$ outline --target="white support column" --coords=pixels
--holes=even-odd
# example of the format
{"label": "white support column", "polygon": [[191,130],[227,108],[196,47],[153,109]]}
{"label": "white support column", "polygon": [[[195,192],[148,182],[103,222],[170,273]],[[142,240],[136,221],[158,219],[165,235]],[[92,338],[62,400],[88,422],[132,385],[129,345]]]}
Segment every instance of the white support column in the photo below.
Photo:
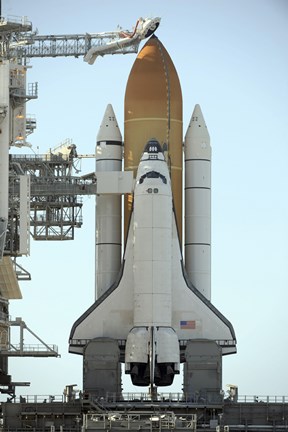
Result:
{"label": "white support column", "polygon": [[4,61],[0,63],[0,260],[2,259],[5,243],[8,219],[9,195],[9,120],[10,116],[9,97],[9,61]]}
{"label": "white support column", "polygon": [[29,255],[30,251],[30,177],[27,175],[20,175],[20,205],[19,238],[19,255]]}

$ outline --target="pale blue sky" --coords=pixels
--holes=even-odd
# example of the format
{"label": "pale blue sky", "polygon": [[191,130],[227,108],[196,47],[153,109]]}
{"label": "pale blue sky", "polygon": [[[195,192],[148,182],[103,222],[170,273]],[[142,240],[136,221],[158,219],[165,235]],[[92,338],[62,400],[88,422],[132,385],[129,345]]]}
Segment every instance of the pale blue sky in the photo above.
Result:
{"label": "pale blue sky", "polygon": [[[288,115],[288,2],[284,0],[171,0],[121,1],[69,0],[42,2],[30,0],[3,0],[2,15],[27,15],[41,34],[61,34],[109,31],[120,25],[125,29],[131,29],[139,16],[161,16],[162,20],[157,35],[168,51],[178,72],[182,88],[184,135],[195,104],[200,103],[211,137],[212,157],[212,302],[233,323],[238,342],[238,354],[223,359],[223,390],[230,383],[239,385],[239,394],[287,395],[288,317],[288,254],[287,250],[288,232]],[[10,312],[13,317],[21,316],[29,327],[48,343],[57,343],[62,357],[58,359],[15,359],[10,361],[10,371],[15,381],[31,381],[31,387],[22,392],[32,394],[61,394],[66,384],[77,384],[82,388],[82,358],[68,353],[68,338],[72,324],[94,300],[94,197],[84,197],[84,223],[73,242],[51,243],[31,241],[31,255],[20,263],[32,273],[32,281],[21,284],[23,300],[11,301]],[[100,57],[92,67],[79,58],[31,60],[32,69],[28,73],[28,82],[39,82],[39,100],[28,103],[27,112],[37,116],[37,129],[29,142],[42,153],[67,138],[72,138],[80,154],[93,153],[97,133],[107,104],[112,103],[123,135],[123,103],[127,79],[136,55]],[[82,174],[94,170],[93,161],[83,160]],[[181,379],[178,379],[172,389],[181,391]],[[129,378],[124,378],[125,389],[130,391]]]}

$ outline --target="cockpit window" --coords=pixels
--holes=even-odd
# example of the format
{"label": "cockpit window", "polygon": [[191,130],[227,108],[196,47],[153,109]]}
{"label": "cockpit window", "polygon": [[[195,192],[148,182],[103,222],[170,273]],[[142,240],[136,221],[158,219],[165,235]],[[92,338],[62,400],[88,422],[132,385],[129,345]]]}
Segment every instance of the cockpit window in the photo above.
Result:
{"label": "cockpit window", "polygon": [[161,146],[159,142],[155,139],[152,139],[148,141],[145,147],[144,152],[148,152],[149,154],[162,153],[163,151]]}
{"label": "cockpit window", "polygon": [[159,178],[160,174],[160,173],[155,171],[151,171],[147,173],[146,176],[148,178]]}
{"label": "cockpit window", "polygon": [[159,178],[164,182],[162,183],[167,184],[167,180],[165,176],[156,171],[150,171],[140,177],[139,182],[139,184],[142,184],[145,179],[148,178]]}

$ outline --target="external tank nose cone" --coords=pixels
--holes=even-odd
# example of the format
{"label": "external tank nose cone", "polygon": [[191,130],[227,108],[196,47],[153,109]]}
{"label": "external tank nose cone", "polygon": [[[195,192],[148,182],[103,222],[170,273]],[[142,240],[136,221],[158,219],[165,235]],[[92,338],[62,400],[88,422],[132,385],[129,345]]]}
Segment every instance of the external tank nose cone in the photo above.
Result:
{"label": "external tank nose cone", "polygon": [[[143,137],[146,142],[152,135],[162,144],[165,142],[172,145],[171,134],[175,133],[175,122],[180,122],[180,130],[182,135],[182,94],[178,75],[173,63],[168,53],[163,45],[157,37],[152,36],[144,46],[138,55],[134,63],[129,76],[126,88],[125,99],[125,140],[129,139],[129,122],[135,122],[135,120],[144,120],[149,123],[149,131],[143,129],[147,136]],[[180,145],[173,140],[173,145]]]}

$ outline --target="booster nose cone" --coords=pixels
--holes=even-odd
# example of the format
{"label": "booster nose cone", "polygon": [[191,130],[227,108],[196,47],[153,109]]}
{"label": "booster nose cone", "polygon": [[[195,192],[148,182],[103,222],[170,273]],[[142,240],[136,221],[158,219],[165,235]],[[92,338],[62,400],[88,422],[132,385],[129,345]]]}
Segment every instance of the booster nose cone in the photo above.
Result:
{"label": "booster nose cone", "polygon": [[116,118],[113,108],[111,104],[108,104],[105,111],[99,130],[97,136],[97,142],[102,141],[113,141],[122,142],[122,137]]}
{"label": "booster nose cone", "polygon": [[186,158],[207,159],[211,160],[211,155],[210,138],[209,134],[202,112],[199,104],[196,104],[193,112],[191,118],[185,137],[185,144]]}

